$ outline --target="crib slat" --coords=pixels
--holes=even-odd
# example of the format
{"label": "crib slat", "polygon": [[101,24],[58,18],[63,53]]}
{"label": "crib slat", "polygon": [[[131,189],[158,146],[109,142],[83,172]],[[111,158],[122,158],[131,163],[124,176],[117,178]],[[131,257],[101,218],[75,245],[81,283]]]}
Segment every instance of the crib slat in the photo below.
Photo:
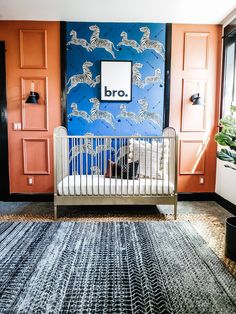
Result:
{"label": "crib slat", "polygon": [[146,139],[145,141],[145,196],[147,193],[147,189],[146,191],[147,183],[147,172],[146,174],[147,166],[147,154],[146,143]]}
{"label": "crib slat", "polygon": [[86,178],[86,195],[88,195],[88,146],[87,148],[88,144],[87,138],[85,138],[85,148],[86,146],[85,153],[85,166],[86,170],[85,168]]}
{"label": "crib slat", "polygon": [[[68,193],[69,197],[71,195],[70,190],[70,179],[69,181],[70,177],[70,165],[69,158],[67,158],[68,162],[67,166],[68,170]],[[70,139],[69,137],[67,142],[68,148],[68,153],[70,150]],[[72,152],[72,159],[73,157],[73,150]]]}
{"label": "crib slat", "polygon": [[164,190],[165,174],[165,155],[164,148],[165,144],[165,140],[163,137],[162,150],[163,161],[162,174],[162,195],[164,194]]}
{"label": "crib slat", "polygon": [[103,155],[103,171],[104,185],[104,189],[103,194],[105,197],[106,193],[106,182],[105,178],[106,168],[107,147],[107,141],[106,137],[103,141],[103,148],[104,146]]}
{"label": "crib slat", "polygon": [[97,146],[96,144],[97,150],[97,158],[98,166],[100,170],[98,174],[98,195],[100,195],[100,171],[102,171],[100,163],[100,156],[98,146],[100,144],[100,140],[98,138],[97,140]]}
{"label": "crib slat", "polygon": [[[83,140],[81,137],[80,142],[80,149],[79,147],[80,151],[80,194],[81,196],[83,192],[82,189],[82,183],[83,167]],[[82,146],[81,144],[82,142]]]}
{"label": "crib slat", "polygon": [[[123,195],[123,171],[121,171],[121,195]],[[123,169],[123,153],[122,151],[121,165],[121,169]],[[123,139],[122,137],[121,140],[121,147],[123,151],[124,149],[123,144],[124,146]]]}
{"label": "crib slat", "polygon": [[[76,160],[76,165],[77,177],[76,177],[78,181],[79,168],[78,165],[79,148],[78,143],[78,138],[76,138],[76,147],[77,151]],[[76,191],[76,196],[77,194],[77,189]]]}
{"label": "crib slat", "polygon": [[148,139],[151,141],[151,146],[150,161],[150,194],[152,195],[153,194],[152,191],[152,176],[153,178],[152,169],[152,154],[153,144],[152,146],[153,142],[152,144],[152,138]]}
{"label": "crib slat", "polygon": [[115,138],[115,194],[117,197],[117,151],[118,149],[117,138]]}
{"label": "crib slat", "polygon": [[58,149],[58,140],[57,136],[54,136],[54,150],[53,148],[54,157],[53,155],[54,161],[54,195],[55,197],[55,192],[58,193],[58,182],[59,184],[58,175],[58,163],[57,159],[58,153],[57,155]]}
{"label": "crib slat", "polygon": [[91,167],[90,171],[91,169],[92,183],[92,197],[94,194],[94,180],[93,182],[94,176],[94,152],[93,154],[94,150],[94,142],[93,138],[90,138],[91,144],[91,149],[92,147],[91,154],[91,158],[90,156],[91,163]]}
{"label": "crib slat", "polygon": [[[76,152],[73,157],[72,168],[72,173],[74,177],[74,195],[76,195],[76,185],[75,178],[76,180],[75,173],[75,164]],[[72,141],[72,146],[75,151],[76,146],[75,148],[75,138],[73,138]]]}
{"label": "crib slat", "polygon": [[60,138],[61,144],[60,142],[61,146],[61,152],[59,157],[61,158],[61,167],[62,183],[62,197],[64,194],[64,164],[63,151],[64,153],[63,146],[63,138]]}
{"label": "crib slat", "polygon": [[[134,168],[135,170],[134,163],[134,158],[135,160],[134,155],[134,138],[132,138],[133,140],[133,159],[130,161],[133,162],[133,197],[134,195],[134,190],[135,192],[134,185],[134,178],[135,180],[134,175]],[[128,152],[129,154],[129,151]]]}
{"label": "crib slat", "polygon": [[[111,148],[112,138],[110,138],[109,146],[110,150],[110,159],[109,157],[110,161],[110,168],[111,168],[112,156],[111,155]],[[111,169],[108,170],[110,170],[109,172],[110,174],[109,182],[110,181],[109,193],[111,197],[111,170]]]}
{"label": "crib slat", "polygon": [[141,152],[140,154],[140,137],[139,140],[139,197],[140,195],[140,190],[141,186],[140,188],[141,185],[140,180],[141,180],[140,169],[141,169],[140,156]]}
{"label": "crib slat", "polygon": [[168,139],[168,151],[167,149],[168,157],[168,196],[170,193],[170,143],[171,139]]}
{"label": "crib slat", "polygon": [[159,143],[157,140],[157,151],[156,156],[157,160],[156,175],[156,195],[157,195],[159,194],[158,185],[159,180],[158,182],[159,171],[158,169],[160,160],[159,153]]}
{"label": "crib slat", "polygon": [[[129,188],[128,190],[129,184],[129,169],[128,156],[126,151],[126,163],[127,177],[127,196],[129,193]],[[127,141],[126,144],[127,146]]]}

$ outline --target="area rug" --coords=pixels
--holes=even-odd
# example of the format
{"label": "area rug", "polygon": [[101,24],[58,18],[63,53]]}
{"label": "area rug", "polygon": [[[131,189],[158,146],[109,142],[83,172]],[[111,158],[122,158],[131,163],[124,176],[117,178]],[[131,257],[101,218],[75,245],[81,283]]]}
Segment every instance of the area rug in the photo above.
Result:
{"label": "area rug", "polygon": [[184,313],[236,313],[236,280],[228,271],[189,222],[159,221],[161,222],[60,222],[56,223],[46,222],[42,223],[30,222],[6,222],[0,223],[0,313],[125,313]]}

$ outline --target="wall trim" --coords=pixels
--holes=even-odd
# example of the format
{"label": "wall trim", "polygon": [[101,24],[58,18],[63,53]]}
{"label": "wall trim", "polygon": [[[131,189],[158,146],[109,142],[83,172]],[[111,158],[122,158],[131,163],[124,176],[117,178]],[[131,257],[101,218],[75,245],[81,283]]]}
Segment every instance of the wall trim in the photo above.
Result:
{"label": "wall trim", "polygon": [[66,22],[62,21],[61,23],[60,21],[60,48],[61,74],[61,116],[62,126],[66,127],[67,129],[67,123],[66,104],[66,98],[67,100],[66,91],[66,84],[67,80],[66,75]]}
{"label": "wall trim", "polygon": [[164,95],[164,115],[163,119],[164,123],[164,127],[168,127],[169,126],[170,100],[170,96],[171,68],[171,54],[172,34],[172,24],[167,22],[166,27],[166,42],[165,61],[165,76]]}
{"label": "wall trim", "polygon": [[0,62],[1,66],[0,73],[0,176],[1,180],[0,189],[0,200],[4,200],[8,199],[10,191],[9,180],[9,169],[8,146],[8,127],[7,108],[6,85],[6,75],[5,52],[5,42],[0,40]]}

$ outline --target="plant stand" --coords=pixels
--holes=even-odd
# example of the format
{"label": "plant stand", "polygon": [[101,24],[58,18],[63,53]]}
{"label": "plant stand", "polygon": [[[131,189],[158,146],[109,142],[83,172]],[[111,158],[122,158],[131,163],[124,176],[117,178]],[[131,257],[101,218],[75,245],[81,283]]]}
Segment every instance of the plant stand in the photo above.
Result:
{"label": "plant stand", "polygon": [[226,228],[225,247],[225,256],[233,261],[235,261],[236,263],[236,217],[231,217],[226,219]]}

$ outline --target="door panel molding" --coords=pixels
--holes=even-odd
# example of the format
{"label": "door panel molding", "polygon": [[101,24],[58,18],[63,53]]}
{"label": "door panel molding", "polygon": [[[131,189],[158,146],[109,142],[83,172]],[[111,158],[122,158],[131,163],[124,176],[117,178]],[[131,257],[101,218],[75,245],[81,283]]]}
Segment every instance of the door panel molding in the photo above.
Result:
{"label": "door panel molding", "polygon": [[207,70],[208,68],[209,42],[209,33],[201,32],[185,32],[184,37],[184,65],[183,69],[186,70]]}

